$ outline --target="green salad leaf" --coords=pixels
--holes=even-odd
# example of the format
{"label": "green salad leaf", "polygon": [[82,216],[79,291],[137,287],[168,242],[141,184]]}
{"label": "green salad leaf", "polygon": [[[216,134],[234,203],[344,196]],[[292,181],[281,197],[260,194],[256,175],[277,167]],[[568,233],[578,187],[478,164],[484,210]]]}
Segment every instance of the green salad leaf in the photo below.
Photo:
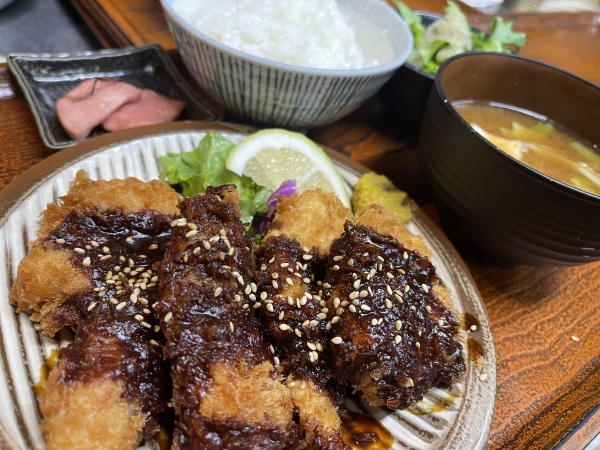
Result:
{"label": "green salad leaf", "polygon": [[480,51],[486,51],[506,53],[510,53],[510,45],[514,45],[517,50],[520,50],[525,46],[526,34],[522,32],[516,32],[512,30],[513,21],[506,22],[500,17],[496,17],[492,20],[491,27],[491,32],[489,37],[481,32],[473,32],[473,50]]}
{"label": "green salad leaf", "polygon": [[414,49],[407,62],[431,73],[436,73],[442,63],[451,57],[470,50],[509,53],[512,45],[519,51],[525,46],[526,36],[524,32],[516,32],[512,30],[513,21],[506,22],[500,17],[495,17],[491,23],[489,36],[482,32],[473,32],[464,14],[455,2],[449,0],[443,16],[428,26],[424,28],[420,16],[414,12],[400,0],[394,0],[399,12],[413,33],[414,39]]}
{"label": "green salad leaf", "polygon": [[172,152],[158,159],[163,170],[160,174],[160,180],[168,184],[181,184],[183,189],[181,193],[185,196],[192,196],[205,191],[208,186],[219,186],[225,184],[236,184],[240,197],[240,209],[243,215],[243,222],[249,222],[255,214],[265,214],[268,210],[267,201],[272,192],[264,187],[259,186],[249,177],[237,175],[226,168],[226,164],[228,157],[235,145],[216,132],[209,132],[200,142],[197,148],[191,151],[178,154]]}
{"label": "green salad leaf", "polygon": [[413,35],[414,41],[414,48],[418,47],[423,37],[425,28],[423,24],[420,16],[412,11],[405,3],[399,0],[393,0],[400,13],[402,17],[410,29]]}

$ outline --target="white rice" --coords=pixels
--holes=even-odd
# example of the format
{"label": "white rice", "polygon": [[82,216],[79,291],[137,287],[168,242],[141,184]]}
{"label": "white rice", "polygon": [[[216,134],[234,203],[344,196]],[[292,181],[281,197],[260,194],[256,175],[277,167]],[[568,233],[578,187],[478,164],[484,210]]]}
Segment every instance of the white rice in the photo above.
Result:
{"label": "white rice", "polygon": [[365,57],[358,45],[349,17],[342,12],[334,0],[174,0],[173,4],[176,11],[186,20],[200,31],[224,44],[249,54],[280,62],[299,66],[326,69],[354,69],[377,66],[379,62],[375,59]]}

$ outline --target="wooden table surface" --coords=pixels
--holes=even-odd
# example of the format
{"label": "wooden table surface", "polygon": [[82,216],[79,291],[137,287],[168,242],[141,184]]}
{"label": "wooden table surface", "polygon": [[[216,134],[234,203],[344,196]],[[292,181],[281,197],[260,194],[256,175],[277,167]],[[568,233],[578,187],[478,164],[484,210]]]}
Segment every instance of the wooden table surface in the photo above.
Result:
{"label": "wooden table surface", "polygon": [[[490,266],[468,256],[468,249],[459,249],[465,258],[485,303],[493,332],[497,361],[497,397],[487,448],[548,448],[583,449],[600,431],[600,263],[568,268],[539,268],[524,266],[505,268]],[[374,170],[387,175],[435,217],[436,213],[419,172],[416,142],[398,134],[392,122],[386,117],[377,101],[373,100],[345,119],[331,125],[311,131],[310,136],[317,141],[348,155]],[[510,17],[516,21],[515,28],[528,32],[528,42],[522,54],[559,66],[600,85],[600,15],[591,13],[545,15],[531,14]],[[175,49],[157,0],[72,0],[106,47],[158,42],[168,49]],[[0,188],[29,167],[52,153],[43,145],[26,101],[14,84],[4,64],[0,66]],[[446,0],[406,0],[410,6],[417,9],[441,12]],[[490,18],[465,7],[472,25],[485,28]],[[572,341],[571,336],[578,336],[580,342]]]}

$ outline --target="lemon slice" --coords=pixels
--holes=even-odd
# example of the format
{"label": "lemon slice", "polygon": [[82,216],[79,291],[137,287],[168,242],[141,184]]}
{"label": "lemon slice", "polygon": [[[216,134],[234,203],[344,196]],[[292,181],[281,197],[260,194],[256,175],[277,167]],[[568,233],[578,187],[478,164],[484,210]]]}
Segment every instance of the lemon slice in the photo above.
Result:
{"label": "lemon slice", "polygon": [[227,162],[227,169],[239,175],[249,176],[255,183],[274,191],[286,180],[296,179],[298,193],[311,189],[320,188],[325,191],[335,193],[346,207],[351,208],[350,198],[344,181],[327,155],[312,141],[301,134],[280,129],[266,129],[253,134],[248,137],[232,150]]}

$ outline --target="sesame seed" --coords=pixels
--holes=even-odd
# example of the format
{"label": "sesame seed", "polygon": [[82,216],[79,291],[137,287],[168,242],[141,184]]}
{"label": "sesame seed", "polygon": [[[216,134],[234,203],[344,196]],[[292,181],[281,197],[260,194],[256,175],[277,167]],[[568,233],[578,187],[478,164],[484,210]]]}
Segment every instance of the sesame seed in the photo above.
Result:
{"label": "sesame seed", "polygon": [[102,251],[105,253],[110,253],[110,248],[106,246],[103,246]]}
{"label": "sesame seed", "polygon": [[157,332],[161,331],[160,330],[160,326],[159,325],[155,325],[154,327],[154,331]]}
{"label": "sesame seed", "polygon": [[313,328],[317,326],[318,325],[318,321],[316,320],[310,320],[309,325]]}
{"label": "sesame seed", "polygon": [[392,309],[393,308],[393,304],[392,303],[389,299],[385,299],[385,305],[388,309]]}
{"label": "sesame seed", "polygon": [[100,259],[100,261],[104,261],[109,259],[112,257],[109,255],[104,255],[106,256],[102,256]]}
{"label": "sesame seed", "polygon": [[247,285],[244,291],[245,294],[248,295],[252,292],[251,286],[249,285]]}
{"label": "sesame seed", "polygon": [[302,257],[304,261],[305,260],[307,261],[312,259],[313,257],[313,256],[308,254],[304,254]]}
{"label": "sesame seed", "polygon": [[294,284],[292,279],[288,277],[289,278],[285,278],[287,279],[285,280],[288,285],[292,285]]}
{"label": "sesame seed", "polygon": [[339,255],[334,257],[333,256],[333,261],[336,261],[337,262],[343,259],[343,257]]}
{"label": "sesame seed", "polygon": [[278,289],[278,284],[276,280],[273,280],[272,283],[272,285],[274,289]]}
{"label": "sesame seed", "polygon": [[337,336],[333,338],[332,337],[331,342],[334,344],[338,345],[342,343],[343,341],[341,337]]}
{"label": "sesame seed", "polygon": [[331,321],[332,324],[334,324],[338,322],[339,322],[340,318],[339,316],[334,316]]}
{"label": "sesame seed", "polygon": [[364,304],[360,306],[361,309],[365,311],[369,311],[372,309],[367,305]]}
{"label": "sesame seed", "polygon": [[152,339],[152,340],[149,341],[151,345],[158,346],[159,346],[158,342]]}
{"label": "sesame seed", "polygon": [[145,308],[143,310],[144,315],[145,314],[150,314],[151,312],[149,309]]}
{"label": "sesame seed", "polygon": [[173,315],[172,312],[168,312],[164,317],[163,319],[165,323],[168,323],[171,319]]}
{"label": "sesame seed", "polygon": [[374,326],[378,325],[378,322],[376,318],[375,318],[371,320],[371,325]]}
{"label": "sesame seed", "polygon": [[356,289],[360,286],[361,282],[361,280],[360,279],[356,279],[358,280],[354,281],[353,285],[354,289]]}
{"label": "sesame seed", "polygon": [[438,325],[440,326],[444,326],[444,322],[443,319],[439,319],[438,321]]}
{"label": "sesame seed", "polygon": [[420,349],[421,346],[419,342],[415,342],[415,345],[417,349]]}
{"label": "sesame seed", "polygon": [[139,303],[143,305],[147,305],[148,304],[148,300],[144,298],[140,297],[138,299]]}
{"label": "sesame seed", "polygon": [[95,307],[97,303],[94,301],[92,301],[87,309],[87,311],[90,311]]}
{"label": "sesame seed", "polygon": [[283,324],[279,324],[279,329],[283,331],[287,331],[291,329],[290,328],[289,325],[285,324],[281,323]]}
{"label": "sesame seed", "polygon": [[402,341],[402,337],[400,335],[396,335],[394,339],[395,343],[398,344]]}
{"label": "sesame seed", "polygon": [[394,275],[390,272],[386,272],[386,276],[390,279],[394,279]]}
{"label": "sesame seed", "polygon": [[271,275],[273,279],[278,279],[278,275],[279,276],[277,272],[273,272]]}
{"label": "sesame seed", "polygon": [[300,300],[300,304],[303,306],[306,305],[307,301],[307,297],[303,296]]}
{"label": "sesame seed", "polygon": [[154,250],[158,248],[158,244],[152,244],[147,248],[150,250]]}
{"label": "sesame seed", "polygon": [[100,297],[104,297],[106,295],[106,291],[104,290],[100,291],[99,291],[97,295]]}
{"label": "sesame seed", "polygon": [[317,313],[317,318],[322,319],[320,320],[325,320],[327,316],[325,316],[327,315],[323,313],[319,313],[318,315]]}
{"label": "sesame seed", "polygon": [[480,381],[485,382],[487,380],[488,376],[488,374],[487,373],[483,373],[478,377]]}
{"label": "sesame seed", "polygon": [[408,253],[405,251],[403,254],[403,257],[406,261],[408,258]]}
{"label": "sesame seed", "polygon": [[260,308],[261,304],[260,302],[256,302],[253,306],[253,309],[257,309]]}
{"label": "sesame seed", "polygon": [[74,250],[76,253],[83,254],[85,253],[85,250],[81,248],[77,247],[75,248],[74,249]]}
{"label": "sesame seed", "polygon": [[59,245],[65,244],[65,240],[61,238],[55,240],[56,244],[60,244]]}
{"label": "sesame seed", "polygon": [[382,271],[383,270],[383,266],[380,262],[377,267],[378,271]]}
{"label": "sesame seed", "polygon": [[349,302],[344,300],[344,302],[343,300],[340,304],[341,307],[345,307],[348,306]]}
{"label": "sesame seed", "polygon": [[350,305],[349,307],[349,311],[353,313],[355,313],[357,311],[355,306],[354,305]]}
{"label": "sesame seed", "polygon": [[425,293],[428,293],[429,291],[429,287],[427,285],[423,284],[422,283],[421,287]]}
{"label": "sesame seed", "polygon": [[230,256],[232,256],[234,253],[235,252],[234,248],[230,248],[227,254]]}
{"label": "sesame seed", "polygon": [[316,350],[316,346],[312,343],[311,342],[307,342],[306,344],[309,349],[312,350]]}
{"label": "sesame seed", "polygon": [[279,313],[278,318],[278,320],[283,320],[285,314],[283,310]]}
{"label": "sesame seed", "polygon": [[269,312],[273,312],[274,310],[273,311],[273,306],[272,304],[268,304],[267,303],[266,308]]}
{"label": "sesame seed", "polygon": [[356,291],[354,291],[349,294],[349,298],[352,300],[358,298],[359,293]]}
{"label": "sesame seed", "polygon": [[329,311],[330,310],[326,307],[325,307],[321,309],[321,312],[327,314]]}
{"label": "sesame seed", "polygon": [[405,284],[404,291],[404,292],[408,292],[410,290],[410,286],[407,284],[406,286]]}
{"label": "sesame seed", "polygon": [[366,290],[362,290],[361,292],[360,290],[359,296],[362,298],[366,298],[369,294],[370,293]]}
{"label": "sesame seed", "polygon": [[218,297],[220,295],[222,291],[222,287],[217,287],[214,291],[213,295],[215,296],[213,297]]}
{"label": "sesame seed", "polygon": [[82,263],[84,267],[85,265],[86,267],[90,265],[91,264],[91,260],[90,257],[86,257],[86,259],[85,257]]}
{"label": "sesame seed", "polygon": [[327,289],[330,289],[331,287],[331,285],[330,284],[325,282],[322,286]]}
{"label": "sesame seed", "polygon": [[413,305],[412,304],[410,308],[412,311],[416,311],[416,307]]}
{"label": "sesame seed", "polygon": [[124,308],[126,306],[126,302],[122,302],[118,304],[115,308],[116,310],[120,310]]}
{"label": "sesame seed", "polygon": [[211,247],[210,243],[208,241],[204,240],[202,240],[202,244],[205,250],[209,250]]}
{"label": "sesame seed", "polygon": [[137,314],[133,317],[138,321],[142,321],[144,319],[142,315]]}
{"label": "sesame seed", "polygon": [[354,259],[350,258],[347,263],[349,266],[353,266],[354,262]]}
{"label": "sesame seed", "polygon": [[313,351],[312,353],[311,351],[313,359],[316,361],[317,361],[319,357],[317,352],[315,351]]}
{"label": "sesame seed", "polygon": [[275,261],[275,257],[273,257],[267,262],[270,264],[274,262]]}
{"label": "sesame seed", "polygon": [[233,333],[235,329],[233,324],[230,320],[229,324],[229,328],[230,332],[232,332]]}
{"label": "sesame seed", "polygon": [[237,282],[241,285],[243,286],[245,284],[243,279],[240,275],[238,278],[237,276]]}
{"label": "sesame seed", "polygon": [[378,321],[378,325],[381,325],[383,322],[383,318],[379,318]]}
{"label": "sesame seed", "polygon": [[118,304],[118,300],[114,299],[116,298],[111,297],[110,299],[109,297],[109,301],[110,303],[115,305]]}
{"label": "sesame seed", "polygon": [[333,304],[335,308],[338,308],[340,304],[340,299],[337,297],[333,300]]}
{"label": "sesame seed", "polygon": [[336,316],[341,316],[343,312],[343,310],[340,306],[340,308],[337,308],[336,311]]}
{"label": "sesame seed", "polygon": [[580,339],[576,336],[572,335],[574,336],[571,336],[571,340],[575,342],[580,342]]}
{"label": "sesame seed", "polygon": [[[132,242],[134,238],[132,237],[134,236],[129,236],[126,238],[126,242]],[[172,224],[177,222],[175,221],[171,223],[171,226],[175,226]]]}

